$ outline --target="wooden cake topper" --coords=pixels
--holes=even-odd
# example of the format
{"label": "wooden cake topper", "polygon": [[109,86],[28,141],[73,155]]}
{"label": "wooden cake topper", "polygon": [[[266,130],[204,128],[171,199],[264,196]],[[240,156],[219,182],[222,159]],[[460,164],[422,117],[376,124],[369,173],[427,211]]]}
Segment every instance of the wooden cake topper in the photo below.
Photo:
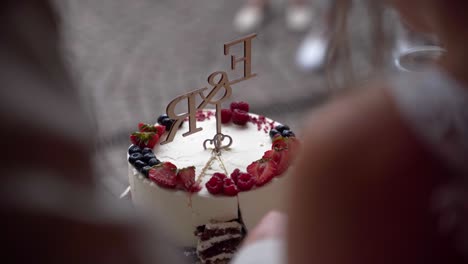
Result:
{"label": "wooden cake topper", "polygon": [[[207,81],[212,87],[211,91],[206,96],[204,92],[209,89],[206,87],[195,90],[175,98],[167,105],[166,112],[168,117],[175,120],[169,131],[167,138],[160,145],[172,142],[182,122],[188,118],[189,127],[188,131],[183,134],[184,137],[193,134],[202,130],[202,128],[197,126],[196,114],[198,110],[202,110],[208,105],[214,105],[216,109],[216,133],[212,139],[208,139],[204,141],[203,145],[206,150],[208,143],[214,146],[215,152],[219,154],[221,150],[230,146],[233,142],[232,137],[222,134],[221,129],[221,104],[231,96],[232,92],[231,84],[232,85],[256,76],[251,70],[251,40],[256,37],[256,34],[251,34],[244,37],[224,44],[224,55],[228,55],[231,47],[238,44],[243,43],[244,47],[244,52],[243,57],[238,58],[231,54],[231,69],[235,70],[237,64],[242,62],[244,67],[243,77],[233,81],[229,81],[227,73],[223,71],[217,71],[210,74]],[[186,113],[179,114],[175,113],[176,106],[182,101],[186,101],[188,107]],[[217,96],[222,88],[224,92],[222,97]],[[197,107],[196,102],[199,95],[201,102]],[[227,144],[223,145],[224,139],[228,140]]]}

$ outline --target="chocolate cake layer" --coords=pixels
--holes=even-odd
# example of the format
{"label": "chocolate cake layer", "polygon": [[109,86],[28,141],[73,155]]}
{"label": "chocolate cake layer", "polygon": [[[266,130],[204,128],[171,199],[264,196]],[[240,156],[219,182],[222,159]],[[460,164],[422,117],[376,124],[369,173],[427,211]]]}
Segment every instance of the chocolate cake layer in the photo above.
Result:
{"label": "chocolate cake layer", "polygon": [[211,258],[217,255],[225,253],[234,253],[237,249],[239,245],[242,240],[242,237],[236,237],[238,238],[234,238],[226,240],[216,243],[212,246],[207,249],[202,251],[198,251],[198,254],[201,259],[206,259]]}
{"label": "chocolate cake layer", "polygon": [[225,235],[230,234],[241,234],[241,230],[238,228],[228,228],[224,229],[204,229],[206,230],[202,233],[198,235],[201,241],[205,241],[211,239],[211,238]]}

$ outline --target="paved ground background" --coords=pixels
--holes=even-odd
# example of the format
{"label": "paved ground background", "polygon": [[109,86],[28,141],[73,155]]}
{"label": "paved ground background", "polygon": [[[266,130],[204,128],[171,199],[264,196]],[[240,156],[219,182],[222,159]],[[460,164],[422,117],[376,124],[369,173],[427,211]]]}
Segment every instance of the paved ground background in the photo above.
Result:
{"label": "paved ground background", "polygon": [[[70,66],[80,87],[86,106],[95,118],[98,130],[97,161],[105,173],[99,180],[105,189],[116,195],[122,192],[128,184],[125,152],[128,145],[128,136],[135,128],[139,121],[154,122],[171,99],[188,91],[205,86],[208,74],[220,70],[229,70],[229,57],[223,55],[223,44],[241,36],[232,29],[232,19],[243,1],[200,0],[194,1],[172,0],[66,0],[58,3],[63,16],[64,41]],[[283,3],[274,1],[271,18],[258,33],[258,37],[253,42],[253,70],[259,77],[234,85],[232,98],[250,102],[252,110],[288,124],[297,129],[304,112],[326,99],[327,91],[322,73],[301,73],[294,64],[295,51],[304,35],[288,32],[284,24]],[[318,26],[323,19],[322,5],[314,4],[315,15],[313,20]]]}

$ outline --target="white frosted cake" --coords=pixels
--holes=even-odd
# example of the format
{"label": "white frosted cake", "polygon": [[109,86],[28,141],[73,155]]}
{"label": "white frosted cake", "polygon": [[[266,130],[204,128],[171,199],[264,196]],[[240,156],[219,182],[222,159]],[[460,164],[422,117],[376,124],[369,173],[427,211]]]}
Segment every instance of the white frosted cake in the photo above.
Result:
{"label": "white frosted cake", "polygon": [[[214,110],[205,110],[197,112],[197,126],[204,130],[185,137],[181,134],[188,131],[187,124],[182,125],[171,143],[163,145],[150,145],[153,153],[147,148],[142,148],[152,139],[144,138],[140,142],[133,138],[132,142],[140,147],[132,145],[129,150],[129,179],[131,187],[132,199],[135,205],[146,213],[163,220],[172,229],[170,233],[177,244],[184,247],[196,247],[200,239],[194,234],[198,227],[215,222],[227,222],[235,220],[243,224],[247,231],[256,225],[267,212],[273,209],[284,210],[287,187],[290,178],[287,174],[292,155],[298,145],[294,135],[289,128],[262,116],[234,109],[232,113],[223,113],[222,133],[232,138],[232,144],[217,155],[213,148],[203,148],[203,142],[216,134],[216,120]],[[147,125],[140,125],[140,131],[154,131],[158,138],[168,134],[160,127],[154,129]],[[163,117],[157,121],[167,126],[168,120]],[[236,116],[240,111],[243,116],[248,115],[248,119]]]}

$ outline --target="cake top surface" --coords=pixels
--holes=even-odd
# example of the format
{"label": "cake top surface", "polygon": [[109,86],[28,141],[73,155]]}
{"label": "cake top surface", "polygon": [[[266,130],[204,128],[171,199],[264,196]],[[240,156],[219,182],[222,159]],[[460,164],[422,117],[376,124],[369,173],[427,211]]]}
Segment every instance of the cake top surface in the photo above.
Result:
{"label": "cake top surface", "polygon": [[[213,148],[204,149],[203,144],[204,141],[213,137],[216,132],[216,120],[214,116],[207,117],[202,121],[197,123],[197,127],[203,128],[203,130],[189,136],[184,137],[182,131],[176,134],[173,142],[163,145],[157,145],[154,149],[155,155],[161,160],[170,162],[174,164],[179,168],[195,166],[195,179],[203,187],[198,195],[211,195],[205,187],[206,183],[214,173],[223,173],[229,176],[236,168],[245,171],[248,165],[254,161],[260,159],[265,151],[271,149],[271,140],[268,133],[264,129],[265,126],[275,125],[276,123],[269,119],[265,119],[264,126],[259,127],[253,122],[247,122],[243,127],[232,123],[222,124],[223,133],[232,137],[233,143],[229,148],[222,150],[219,156],[214,155]],[[251,118],[259,119],[259,116],[254,114],[250,114]],[[213,110],[204,110],[203,112],[208,113]]]}

